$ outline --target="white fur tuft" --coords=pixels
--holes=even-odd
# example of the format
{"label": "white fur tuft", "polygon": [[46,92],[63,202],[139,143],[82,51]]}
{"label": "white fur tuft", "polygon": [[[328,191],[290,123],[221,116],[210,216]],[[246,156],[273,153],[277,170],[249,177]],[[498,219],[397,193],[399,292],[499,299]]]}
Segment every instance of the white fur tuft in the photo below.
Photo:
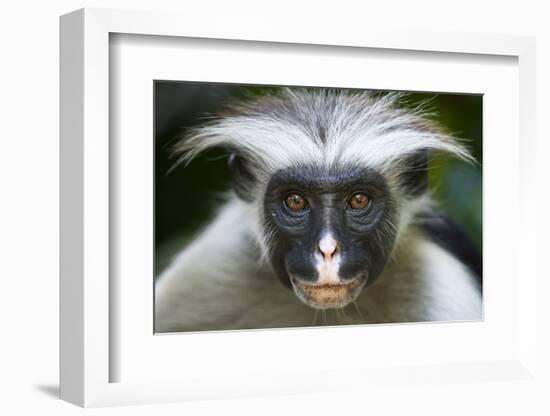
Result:
{"label": "white fur tuft", "polygon": [[343,90],[314,90],[285,88],[275,95],[262,96],[229,107],[226,114],[188,132],[174,148],[180,162],[188,162],[204,151],[214,147],[224,147],[245,157],[258,180],[269,178],[275,171],[299,164],[309,164],[313,161],[329,168],[336,164],[368,166],[384,171],[394,169],[397,162],[410,155],[422,151],[447,153],[468,161],[474,161],[469,153],[457,139],[444,132],[429,120],[428,113],[421,105],[413,110],[401,108],[406,95],[398,93],[381,94],[368,91],[354,92]]}

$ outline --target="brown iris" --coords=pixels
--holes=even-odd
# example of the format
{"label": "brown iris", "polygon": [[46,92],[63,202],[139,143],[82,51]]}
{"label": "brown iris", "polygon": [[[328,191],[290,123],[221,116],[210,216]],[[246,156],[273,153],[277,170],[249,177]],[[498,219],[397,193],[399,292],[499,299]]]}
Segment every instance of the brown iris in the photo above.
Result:
{"label": "brown iris", "polygon": [[285,201],[286,206],[291,210],[296,211],[301,211],[305,209],[307,204],[305,198],[298,194],[294,193],[288,195]]}
{"label": "brown iris", "polygon": [[353,194],[350,199],[349,204],[352,209],[363,209],[367,207],[369,203],[370,199],[369,198],[365,193],[361,192],[356,192],[358,193]]}

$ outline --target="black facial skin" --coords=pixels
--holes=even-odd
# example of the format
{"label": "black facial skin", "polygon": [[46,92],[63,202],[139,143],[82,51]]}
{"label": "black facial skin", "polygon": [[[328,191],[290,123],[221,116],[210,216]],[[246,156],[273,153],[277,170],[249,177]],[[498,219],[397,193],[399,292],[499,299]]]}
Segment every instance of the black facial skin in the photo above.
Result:
{"label": "black facial skin", "polygon": [[[318,278],[318,273],[315,267],[315,257],[320,239],[329,231],[338,242],[338,251],[341,257],[339,273],[343,283],[367,279],[367,284],[371,284],[376,280],[383,270],[395,238],[394,227],[390,227],[390,222],[395,223],[395,211],[389,190],[382,176],[374,170],[349,166],[327,170],[317,166],[298,166],[276,172],[268,185],[264,198],[264,217],[266,230],[273,235],[270,251],[272,265],[279,278],[286,286],[291,287],[291,278],[302,282],[314,284]],[[295,192],[307,200],[306,209],[299,211],[292,211],[285,203],[285,198]],[[358,192],[364,192],[369,198],[369,205],[363,209],[352,209],[349,203],[351,196]]]}

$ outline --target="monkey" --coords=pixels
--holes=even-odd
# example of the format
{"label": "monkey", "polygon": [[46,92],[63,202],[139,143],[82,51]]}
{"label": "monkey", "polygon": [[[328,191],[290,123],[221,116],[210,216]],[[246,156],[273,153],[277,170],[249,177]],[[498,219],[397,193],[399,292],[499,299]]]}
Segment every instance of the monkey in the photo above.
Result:
{"label": "monkey", "polygon": [[476,162],[460,139],[449,134],[427,114],[426,106],[405,107],[406,93],[365,90],[288,88],[231,102],[221,112],[202,124],[187,131],[174,146],[177,162],[184,165],[213,147],[227,150],[231,188],[214,219],[178,254],[155,281],[155,333],[173,332],[293,327],[327,325],[482,320],[481,253],[462,229],[439,210],[428,188],[429,159],[438,154],[445,154],[470,163]]}

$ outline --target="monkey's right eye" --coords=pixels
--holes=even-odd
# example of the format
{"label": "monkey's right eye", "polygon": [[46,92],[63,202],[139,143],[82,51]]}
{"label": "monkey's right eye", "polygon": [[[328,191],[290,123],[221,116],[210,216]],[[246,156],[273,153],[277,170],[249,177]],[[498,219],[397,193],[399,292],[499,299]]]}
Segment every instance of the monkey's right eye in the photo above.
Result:
{"label": "monkey's right eye", "polygon": [[300,211],[304,210],[307,206],[307,202],[306,202],[305,198],[298,194],[294,193],[288,195],[285,200],[285,203],[288,208],[293,211]]}

